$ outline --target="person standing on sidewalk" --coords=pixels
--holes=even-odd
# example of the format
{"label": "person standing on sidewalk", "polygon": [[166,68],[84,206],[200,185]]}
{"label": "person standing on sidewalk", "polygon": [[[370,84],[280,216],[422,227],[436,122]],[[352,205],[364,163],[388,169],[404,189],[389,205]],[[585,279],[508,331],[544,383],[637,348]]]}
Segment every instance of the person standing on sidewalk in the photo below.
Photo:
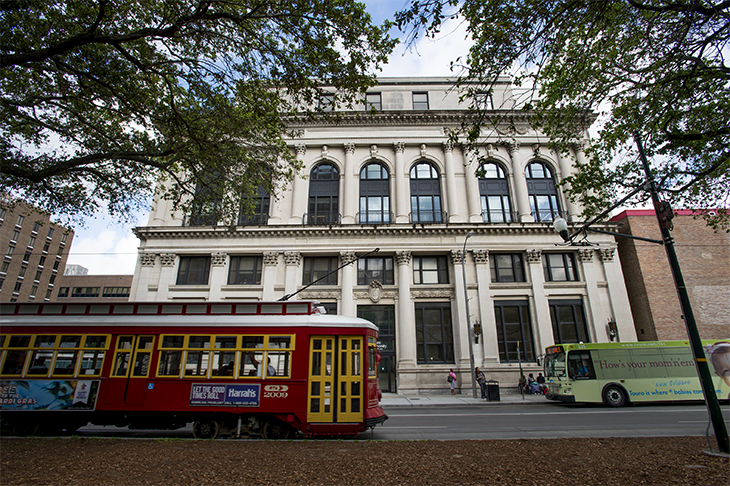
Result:
{"label": "person standing on sidewalk", "polygon": [[450,386],[451,394],[455,396],[455,389],[456,381],[457,381],[455,373],[453,369],[450,369],[447,380],[449,382]]}
{"label": "person standing on sidewalk", "polygon": [[482,400],[487,398],[486,389],[486,379],[484,373],[480,371],[481,370],[477,367],[476,366],[475,371],[476,380],[479,385],[481,389],[481,396]]}

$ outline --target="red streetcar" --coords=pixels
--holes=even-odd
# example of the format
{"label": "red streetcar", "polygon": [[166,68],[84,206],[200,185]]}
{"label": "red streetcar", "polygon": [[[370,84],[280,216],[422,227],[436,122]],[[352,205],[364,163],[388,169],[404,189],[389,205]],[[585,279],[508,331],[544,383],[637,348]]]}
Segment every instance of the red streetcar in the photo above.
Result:
{"label": "red streetcar", "polygon": [[12,433],[33,433],[40,430],[65,430],[71,432],[87,424],[125,426],[134,429],[177,429],[192,423],[195,438],[214,438],[224,433],[237,437],[263,436],[268,439],[287,439],[299,430],[305,437],[355,435],[388,419],[381,407],[377,376],[377,326],[363,319],[320,313],[317,302],[295,301],[291,302],[228,302],[46,303],[0,304],[0,412],[3,428]]}

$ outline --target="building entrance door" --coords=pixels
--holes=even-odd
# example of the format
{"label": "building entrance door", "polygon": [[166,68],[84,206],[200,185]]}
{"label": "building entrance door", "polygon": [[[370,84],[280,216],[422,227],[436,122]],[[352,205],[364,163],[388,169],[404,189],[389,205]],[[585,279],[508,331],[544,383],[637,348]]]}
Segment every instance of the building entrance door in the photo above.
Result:
{"label": "building entrance door", "polygon": [[396,348],[395,321],[395,306],[391,305],[366,305],[357,307],[357,313],[358,317],[368,320],[373,323],[378,327],[378,336],[377,349],[381,356],[381,361],[378,369],[379,375],[379,387],[382,392],[392,393],[396,393]]}

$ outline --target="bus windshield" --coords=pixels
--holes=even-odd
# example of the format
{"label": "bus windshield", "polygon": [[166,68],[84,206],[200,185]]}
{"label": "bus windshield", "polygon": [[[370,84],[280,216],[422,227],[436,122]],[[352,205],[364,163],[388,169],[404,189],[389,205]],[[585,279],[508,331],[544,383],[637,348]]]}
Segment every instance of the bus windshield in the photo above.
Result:
{"label": "bus windshield", "polygon": [[546,378],[557,377],[555,378],[564,377],[566,373],[565,358],[565,352],[560,352],[546,355],[544,369]]}

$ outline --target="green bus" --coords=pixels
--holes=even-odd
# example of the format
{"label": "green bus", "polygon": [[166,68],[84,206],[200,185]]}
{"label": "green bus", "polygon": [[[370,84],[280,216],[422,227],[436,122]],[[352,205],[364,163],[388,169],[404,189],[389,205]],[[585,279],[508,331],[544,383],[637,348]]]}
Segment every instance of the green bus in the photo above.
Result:
{"label": "green bus", "polygon": [[[634,402],[700,400],[704,398],[689,341],[648,341],[640,342],[559,344],[547,347],[544,362],[544,369],[547,385],[547,398],[570,403],[604,403],[609,406],[618,407]],[[705,356],[700,358],[708,361],[718,399],[725,400],[730,399],[730,339],[724,340],[702,341]]]}

